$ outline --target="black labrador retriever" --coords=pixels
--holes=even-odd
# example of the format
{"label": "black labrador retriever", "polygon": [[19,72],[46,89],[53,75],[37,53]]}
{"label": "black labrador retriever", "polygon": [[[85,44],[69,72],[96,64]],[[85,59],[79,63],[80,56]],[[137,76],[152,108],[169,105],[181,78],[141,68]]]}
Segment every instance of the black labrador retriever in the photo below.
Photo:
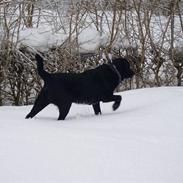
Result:
{"label": "black labrador retriever", "polygon": [[30,113],[25,118],[32,118],[50,103],[54,104],[58,107],[59,111],[59,115],[58,120],[64,120],[69,112],[72,103],[79,103],[92,105],[96,115],[101,114],[100,102],[110,102],[114,101],[113,110],[115,110],[120,106],[121,100],[121,95],[114,95],[113,93],[119,82],[126,78],[130,78],[135,74],[130,68],[130,64],[126,59],[122,58],[118,58],[113,60],[111,64],[104,64],[94,69],[88,70],[82,73],[77,74],[75,73],[54,73],[52,74],[45,71],[43,67],[43,58],[38,54],[36,54],[37,67],[38,73],[44,81],[44,86],[40,92],[38,96]]}

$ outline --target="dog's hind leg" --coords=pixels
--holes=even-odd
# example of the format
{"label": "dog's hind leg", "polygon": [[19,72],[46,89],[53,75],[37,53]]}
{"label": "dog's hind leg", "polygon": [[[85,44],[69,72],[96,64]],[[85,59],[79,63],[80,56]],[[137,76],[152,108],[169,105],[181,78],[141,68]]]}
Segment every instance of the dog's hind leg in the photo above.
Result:
{"label": "dog's hind leg", "polygon": [[113,108],[114,111],[117,110],[120,105],[122,98],[120,95],[112,95],[108,97],[106,97],[101,101],[106,102],[110,102],[114,101]]}
{"label": "dog's hind leg", "polygon": [[72,103],[66,102],[68,103],[65,103],[61,105],[57,105],[59,110],[59,115],[58,120],[64,120],[66,117],[71,107]]}
{"label": "dog's hind leg", "polygon": [[49,104],[48,100],[46,99],[44,91],[42,90],[38,96],[33,107],[31,111],[26,117],[26,119],[31,118],[32,118],[44,108]]}
{"label": "dog's hind leg", "polygon": [[92,105],[95,113],[96,115],[101,114],[100,103],[98,103],[100,102],[96,103]]}

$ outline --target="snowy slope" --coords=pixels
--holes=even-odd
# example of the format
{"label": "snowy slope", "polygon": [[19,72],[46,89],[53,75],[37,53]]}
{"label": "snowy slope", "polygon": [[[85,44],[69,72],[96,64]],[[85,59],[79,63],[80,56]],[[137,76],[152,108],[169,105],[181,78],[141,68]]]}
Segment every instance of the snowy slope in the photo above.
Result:
{"label": "snowy slope", "polygon": [[123,99],[122,104],[118,110],[114,112],[111,110],[112,104],[102,104],[103,115],[99,116],[94,116],[91,106],[83,105],[73,105],[69,115],[65,121],[57,121],[58,111],[54,106],[49,106],[39,114],[36,118],[28,120],[23,119],[32,106],[24,107],[0,107],[0,182],[11,181],[30,181],[34,182],[47,181],[100,181],[104,182],[123,181],[143,181],[147,182],[154,181],[183,181],[183,87],[163,87],[161,88],[142,89],[122,92]]}

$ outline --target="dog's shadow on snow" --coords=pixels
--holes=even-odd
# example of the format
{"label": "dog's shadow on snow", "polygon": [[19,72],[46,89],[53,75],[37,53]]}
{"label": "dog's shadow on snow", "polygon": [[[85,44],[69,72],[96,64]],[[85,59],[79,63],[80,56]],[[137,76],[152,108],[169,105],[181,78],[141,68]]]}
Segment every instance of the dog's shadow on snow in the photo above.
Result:
{"label": "dog's shadow on snow", "polygon": [[113,118],[114,116],[114,121],[116,117],[120,117],[119,118],[123,116],[124,113],[125,115],[125,116],[134,112],[134,111],[141,110],[138,108],[133,107],[135,108],[131,109],[128,109],[116,111],[112,111],[104,112],[100,115],[95,115],[91,113],[86,114],[78,113],[75,115],[67,116],[67,117],[64,121],[64,122],[68,122],[85,121],[89,121],[93,122],[94,120],[98,121],[102,121],[105,122],[109,116],[110,120],[112,116]]}
{"label": "dog's shadow on snow", "polygon": [[114,116],[114,117],[118,115],[122,115],[124,113],[132,112],[136,109],[132,110],[128,110],[122,111],[117,112],[119,111],[112,112],[114,111],[103,113],[101,115],[97,115],[97,116],[91,113],[90,114],[86,114],[78,113],[74,115],[69,116],[69,114],[65,120],[57,120],[57,118],[56,117],[40,116],[34,117],[33,120],[37,122],[39,119],[39,122],[52,122],[54,121],[63,123],[62,122],[66,123],[64,122],[71,122],[87,120],[92,122],[93,120],[97,120],[101,119],[102,121],[103,117],[110,117]]}
{"label": "dog's shadow on snow", "polygon": [[125,117],[127,115],[135,112],[138,111],[142,110],[142,107],[137,106],[133,106],[134,107],[130,108],[131,107],[123,109],[122,108],[117,111],[110,111],[104,112],[100,115],[95,115],[91,112],[86,114],[81,113],[77,113],[72,115],[72,114],[67,116],[65,120],[57,120],[57,117],[51,116],[46,116],[40,115],[33,118],[37,123],[38,119],[40,122],[52,122],[54,121],[63,123],[68,122],[73,122],[87,120],[93,122],[91,121],[96,120],[98,121],[103,120],[104,117],[115,117],[115,118],[120,115],[123,116],[124,113]]}
{"label": "dog's shadow on snow", "polygon": [[68,117],[64,120],[70,122],[76,120],[74,121],[83,120],[87,120],[87,119],[91,120],[92,123],[92,120],[97,120],[98,122],[101,118],[102,121],[105,117],[114,117],[114,119],[120,115],[122,118],[124,114],[126,116],[131,115],[131,113],[135,113],[135,112],[143,110],[142,107],[137,106],[133,106],[134,107],[130,108],[131,107],[123,109],[122,108],[117,111],[111,111],[113,110],[106,112],[104,112],[100,115],[95,115],[91,113],[86,114],[78,113],[76,115],[66,116]]}

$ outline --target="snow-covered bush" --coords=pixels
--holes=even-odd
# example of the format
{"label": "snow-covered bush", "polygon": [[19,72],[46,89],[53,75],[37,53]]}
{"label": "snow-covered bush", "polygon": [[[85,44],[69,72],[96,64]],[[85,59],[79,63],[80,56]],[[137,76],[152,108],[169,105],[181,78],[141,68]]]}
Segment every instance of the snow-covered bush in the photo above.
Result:
{"label": "snow-covered bush", "polygon": [[19,105],[31,103],[40,87],[40,80],[36,73],[36,69],[34,59],[35,52],[40,52],[44,55],[45,61],[45,68],[51,72],[82,72],[87,69],[94,68],[101,64],[100,47],[106,51],[112,53],[114,57],[122,56],[126,57],[129,61],[136,74],[132,81],[127,81],[117,90],[133,88],[149,87],[167,85],[180,85],[182,76],[181,52],[177,51],[181,48],[182,42],[175,46],[175,40],[182,40],[183,23],[181,13],[181,4],[170,0],[166,0],[168,8],[165,16],[161,15],[165,6],[157,0],[149,1],[137,0],[139,1],[128,1],[124,0],[116,1],[95,0],[73,1],[75,0],[63,1],[53,0],[49,1],[37,0],[23,0],[19,1],[0,1],[0,66],[0,105],[5,104],[12,104]]}

